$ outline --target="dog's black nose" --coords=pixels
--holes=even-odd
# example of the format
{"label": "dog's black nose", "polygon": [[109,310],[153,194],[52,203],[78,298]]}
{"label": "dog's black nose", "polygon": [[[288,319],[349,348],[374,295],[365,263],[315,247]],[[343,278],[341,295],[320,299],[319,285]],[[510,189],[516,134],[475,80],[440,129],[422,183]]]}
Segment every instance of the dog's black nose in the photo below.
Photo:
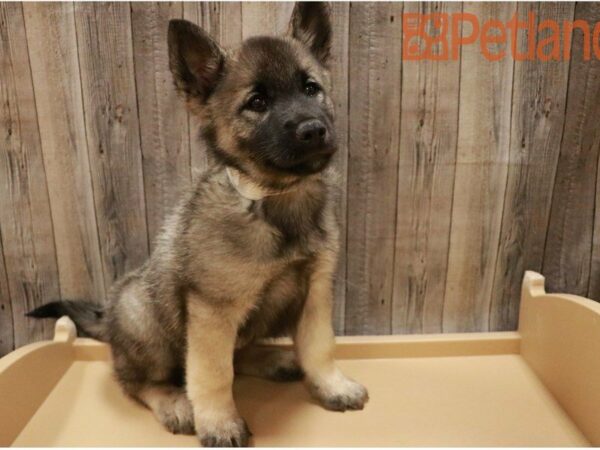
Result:
{"label": "dog's black nose", "polygon": [[310,119],[302,122],[296,127],[296,137],[299,142],[305,145],[311,146],[317,146],[321,145],[325,142],[327,135],[327,129],[324,123],[318,119]]}

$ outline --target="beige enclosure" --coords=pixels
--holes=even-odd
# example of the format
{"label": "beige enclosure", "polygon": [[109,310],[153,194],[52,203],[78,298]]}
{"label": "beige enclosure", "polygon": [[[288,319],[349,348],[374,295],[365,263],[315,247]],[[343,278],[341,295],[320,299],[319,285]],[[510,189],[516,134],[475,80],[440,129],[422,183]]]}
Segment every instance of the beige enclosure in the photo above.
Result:
{"label": "beige enclosure", "polygon": [[[514,332],[432,335],[423,336],[339,338],[336,351],[340,366],[370,389],[370,401],[363,411],[342,413],[326,411],[312,401],[301,383],[275,383],[248,377],[237,378],[234,389],[237,402],[254,435],[252,443],[257,446],[575,446],[600,445],[600,305],[582,297],[545,293],[543,276],[528,271],[523,282],[519,330]],[[110,356],[108,347],[93,340],[76,338],[73,323],[65,317],[57,322],[54,340],[32,344],[17,350],[0,360],[0,446],[196,446],[195,437],[171,435],[163,429],[148,410],[124,396],[110,374]]]}

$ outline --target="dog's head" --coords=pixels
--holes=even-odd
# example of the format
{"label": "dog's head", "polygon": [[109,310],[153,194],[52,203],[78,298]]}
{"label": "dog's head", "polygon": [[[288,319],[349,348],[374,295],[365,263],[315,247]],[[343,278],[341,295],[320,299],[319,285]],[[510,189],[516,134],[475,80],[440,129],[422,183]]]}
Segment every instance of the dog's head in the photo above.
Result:
{"label": "dog's head", "polygon": [[200,120],[205,138],[210,148],[218,158],[244,172],[265,185],[282,186],[325,169],[336,149],[336,137],[333,123],[334,115],[329,73],[327,68],[332,36],[328,4],[312,2],[295,4],[287,35],[279,37],[254,37],[246,40],[235,50],[223,50],[202,28],[183,20],[172,20],[169,25],[168,41],[170,66],[177,89],[184,94],[189,108]]}

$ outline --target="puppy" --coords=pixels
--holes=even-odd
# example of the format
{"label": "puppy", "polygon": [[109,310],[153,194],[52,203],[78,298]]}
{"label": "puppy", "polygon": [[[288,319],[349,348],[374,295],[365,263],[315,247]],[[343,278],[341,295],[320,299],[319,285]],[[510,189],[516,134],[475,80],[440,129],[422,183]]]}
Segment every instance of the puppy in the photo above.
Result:
{"label": "puppy", "polygon": [[[73,319],[81,333],[110,343],[115,374],[125,392],[151,409],[160,422],[173,433],[196,433],[203,446],[246,446],[250,432],[236,408],[232,394],[233,372],[283,380],[304,377],[311,394],[330,410],[361,409],[369,397],[365,388],[342,374],[333,361],[334,335],[332,328],[332,286],[338,248],[338,229],[334,212],[335,178],[327,167],[337,147],[328,66],[332,33],[328,5],[320,3],[297,3],[294,9],[288,33],[282,37],[254,37],[243,42],[240,47],[226,52],[198,26],[183,20],[171,20],[168,33],[169,61],[176,85],[199,124],[215,164],[196,183],[167,219],[150,260],[115,284],[105,306],[77,300],[49,303],[29,313],[34,317],[58,317],[66,313]],[[290,335],[294,342],[294,352],[254,345],[257,339]]]}

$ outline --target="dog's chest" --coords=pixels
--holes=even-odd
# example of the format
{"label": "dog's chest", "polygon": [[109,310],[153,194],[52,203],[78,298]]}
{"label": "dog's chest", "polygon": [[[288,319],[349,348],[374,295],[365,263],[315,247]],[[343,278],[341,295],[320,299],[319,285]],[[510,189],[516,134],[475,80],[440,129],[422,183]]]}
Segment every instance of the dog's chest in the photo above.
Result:
{"label": "dog's chest", "polygon": [[257,249],[255,253],[260,258],[270,259],[272,269],[262,281],[263,285],[252,309],[245,323],[239,332],[239,346],[256,338],[278,336],[288,334],[295,326],[303,306],[308,290],[309,282],[313,267],[312,263],[315,255],[326,243],[328,236],[323,223],[320,210],[305,208],[302,215],[292,207],[288,210],[282,205],[275,205],[264,202],[255,202],[250,210],[254,217],[255,229],[248,230],[256,237],[264,233],[263,251],[266,247],[270,250],[266,254]]}
{"label": "dog's chest", "polygon": [[227,213],[223,228],[228,245],[235,248],[235,253],[247,260],[252,260],[257,264],[287,265],[291,262],[309,258],[325,244],[329,237],[324,222],[325,195],[312,195],[306,194],[256,200],[239,199],[232,210]]}
{"label": "dog's chest", "polygon": [[[331,220],[325,220],[325,194],[320,192],[310,192],[305,195],[282,196],[252,201],[242,197],[229,186],[223,191],[219,191],[218,202],[208,196],[202,196],[205,203],[196,208],[201,219],[193,223],[193,235],[196,239],[186,241],[194,248],[185,249],[186,253],[193,256],[190,276],[196,280],[207,296],[217,298],[242,299],[246,305],[254,305],[261,299],[272,298],[265,293],[277,278],[283,277],[282,291],[294,292],[299,280],[305,277],[298,274],[298,267],[302,266],[309,270],[311,261],[319,251],[330,246],[328,241],[336,235],[325,224],[331,224]],[[286,297],[298,297],[295,293]],[[266,302],[264,308],[271,310]]]}
{"label": "dog's chest", "polygon": [[304,208],[299,205],[288,205],[274,204],[267,201],[253,203],[251,213],[270,230],[270,236],[274,258],[282,258],[288,260],[306,258],[312,255],[327,238],[327,234],[322,223],[322,213],[320,205],[308,205]]}
{"label": "dog's chest", "polygon": [[275,274],[264,284],[238,334],[238,345],[242,346],[258,338],[283,336],[288,334],[294,329],[299,318],[308,292],[312,268],[311,261],[307,259],[291,263]]}

